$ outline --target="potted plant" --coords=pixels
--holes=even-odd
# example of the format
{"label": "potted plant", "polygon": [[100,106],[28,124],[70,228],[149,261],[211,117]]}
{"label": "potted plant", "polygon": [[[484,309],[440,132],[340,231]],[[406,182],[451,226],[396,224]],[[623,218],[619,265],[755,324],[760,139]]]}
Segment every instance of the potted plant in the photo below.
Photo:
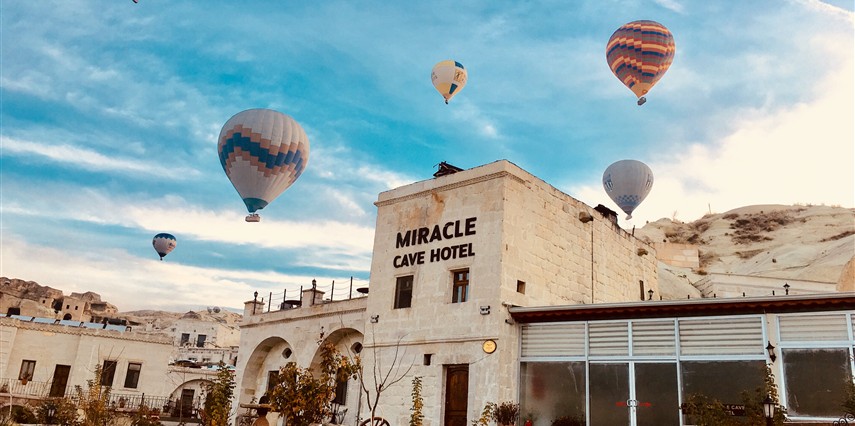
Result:
{"label": "potted plant", "polygon": [[505,426],[511,426],[515,424],[519,416],[520,406],[516,403],[508,401],[494,405],[492,412],[492,419],[497,422],[498,425]]}

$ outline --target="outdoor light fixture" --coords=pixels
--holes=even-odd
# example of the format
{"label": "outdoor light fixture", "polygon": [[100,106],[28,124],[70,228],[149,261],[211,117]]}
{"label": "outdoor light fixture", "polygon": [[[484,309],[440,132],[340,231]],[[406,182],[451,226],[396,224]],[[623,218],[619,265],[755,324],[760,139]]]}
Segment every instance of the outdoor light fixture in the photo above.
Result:
{"label": "outdoor light fixture", "polygon": [[648,300],[652,300],[652,299],[654,292],[652,289],[650,289],[647,291],[648,295]]}
{"label": "outdoor light fixture", "polygon": [[487,306],[480,306],[480,314],[483,315],[489,315],[490,313],[490,307],[489,305]]}
{"label": "outdoor light fixture", "polygon": [[773,425],[773,419],[775,415],[776,410],[775,403],[769,394],[767,394],[763,402],[763,406],[764,414],[766,421],[766,425],[769,426]]}
{"label": "outdoor light fixture", "polygon": [[370,322],[373,323],[378,323],[379,321],[379,315],[372,315],[370,318]]}
{"label": "outdoor light fixture", "polygon": [[768,343],[765,349],[767,350],[769,358],[772,363],[774,363],[777,357],[774,351],[775,347],[775,346],[772,345],[770,341],[767,341]]}
{"label": "outdoor light fixture", "polygon": [[789,294],[789,290],[790,286],[789,284],[785,282],[785,285],[784,283],[783,287],[785,290],[785,295],[787,295]]}

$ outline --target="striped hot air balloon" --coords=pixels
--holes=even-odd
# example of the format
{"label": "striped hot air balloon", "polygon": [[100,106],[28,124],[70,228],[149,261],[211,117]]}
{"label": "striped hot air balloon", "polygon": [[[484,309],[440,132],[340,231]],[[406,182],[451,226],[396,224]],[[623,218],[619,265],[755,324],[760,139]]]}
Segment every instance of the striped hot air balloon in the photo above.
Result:
{"label": "striped hot air balloon", "polygon": [[172,235],[168,233],[159,233],[153,237],[152,243],[153,247],[160,257],[160,261],[175,248],[177,244],[176,238]]}
{"label": "striped hot air balloon", "polygon": [[309,158],[309,141],[303,128],[289,116],[269,109],[250,109],[236,114],[227,121],[221,130],[218,141],[218,151],[220,162],[226,174],[244,202],[250,215],[245,219],[249,222],[257,222],[261,219],[256,212],[264,208],[295,182],[305,169]]}
{"label": "striped hot air balloon", "polygon": [[616,30],[609,40],[606,49],[606,56],[609,67],[618,79],[631,90],[638,98],[638,105],[642,105],[647,100],[644,96],[662,77],[669,68],[674,59],[675,51],[675,43],[671,32],[664,26],[654,21],[646,20],[641,20],[627,23]]}
{"label": "striped hot air balloon", "polygon": [[462,64],[453,60],[445,60],[436,64],[432,70],[431,76],[432,82],[437,91],[444,97],[446,105],[457,93],[459,93],[467,83],[468,74]]}
{"label": "striped hot air balloon", "polygon": [[635,160],[620,160],[608,166],[603,175],[603,187],[609,196],[627,215],[626,220],[631,219],[631,214],[649,194],[653,184],[653,172],[645,163]]}

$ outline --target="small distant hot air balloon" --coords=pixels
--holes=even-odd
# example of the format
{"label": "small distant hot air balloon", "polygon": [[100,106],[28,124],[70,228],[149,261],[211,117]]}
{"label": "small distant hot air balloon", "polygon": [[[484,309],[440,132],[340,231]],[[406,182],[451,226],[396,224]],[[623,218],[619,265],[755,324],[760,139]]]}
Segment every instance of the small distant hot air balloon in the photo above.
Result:
{"label": "small distant hot air balloon", "polygon": [[250,109],[239,113],[230,118],[223,127],[218,138],[218,151],[220,162],[226,174],[243,200],[250,215],[246,217],[246,222],[259,222],[261,217],[255,212],[264,208],[295,182],[305,169],[309,158],[309,141],[303,128],[289,116],[279,112],[267,109]]}
{"label": "small distant hot air balloon", "polygon": [[647,100],[644,96],[666,72],[674,59],[675,51],[675,44],[671,32],[664,26],[654,21],[646,20],[641,20],[628,23],[618,28],[610,38],[606,47],[606,54],[608,65],[617,78],[638,96],[638,105],[642,105]]}
{"label": "small distant hot air balloon", "polygon": [[177,240],[173,235],[166,233],[160,233],[155,235],[152,241],[152,244],[154,248],[159,255],[161,260],[175,248],[177,244]]}
{"label": "small distant hot air balloon", "polygon": [[444,97],[446,105],[457,93],[459,93],[467,83],[468,74],[462,64],[453,60],[446,60],[438,63],[434,66],[431,75],[432,82],[437,91]]}
{"label": "small distant hot air balloon", "polygon": [[609,196],[627,215],[627,220],[632,218],[631,214],[649,194],[653,183],[653,174],[650,168],[642,162],[635,160],[620,160],[608,166],[603,175],[603,187]]}

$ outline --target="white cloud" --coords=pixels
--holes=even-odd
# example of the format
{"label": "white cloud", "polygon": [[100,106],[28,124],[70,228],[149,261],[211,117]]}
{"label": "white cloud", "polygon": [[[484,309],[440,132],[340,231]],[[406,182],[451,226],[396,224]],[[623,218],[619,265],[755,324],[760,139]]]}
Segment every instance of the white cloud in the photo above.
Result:
{"label": "white cloud", "polygon": [[[810,7],[828,14],[832,16],[836,16],[845,20],[851,23],[855,21],[855,14],[853,11],[847,10],[841,7],[819,0],[797,0],[797,1],[805,4]],[[848,2],[849,7],[853,7],[851,1]]]}
{"label": "white cloud", "polygon": [[679,13],[683,13],[684,9],[683,5],[673,0],[654,0],[655,3],[665,8],[673,11]]}
{"label": "white cloud", "polygon": [[[151,175],[152,178],[156,178],[162,174],[156,172],[162,169],[163,165],[150,164],[143,162],[106,156],[94,151],[66,144],[53,145],[0,136],[0,144],[2,148],[2,156],[11,155],[18,155],[30,157],[35,156],[53,162],[80,169],[92,171],[129,173]],[[169,178],[179,177],[198,176],[199,172],[193,169],[181,168],[170,171]]]}
{"label": "white cloud", "polygon": [[242,301],[251,300],[253,291],[259,291],[261,297],[268,297],[269,292],[278,293],[285,289],[296,294],[301,286],[308,286],[314,278],[321,285],[328,285],[332,279],[325,277],[282,274],[270,271],[234,270],[188,266],[172,262],[138,258],[119,250],[101,250],[92,253],[62,251],[47,247],[28,244],[15,236],[5,235],[0,251],[4,276],[12,278],[19,277],[60,289],[65,293],[92,291],[101,295],[102,299],[117,306],[122,311],[145,309],[160,309],[178,311],[214,305],[228,307],[242,311]]}

